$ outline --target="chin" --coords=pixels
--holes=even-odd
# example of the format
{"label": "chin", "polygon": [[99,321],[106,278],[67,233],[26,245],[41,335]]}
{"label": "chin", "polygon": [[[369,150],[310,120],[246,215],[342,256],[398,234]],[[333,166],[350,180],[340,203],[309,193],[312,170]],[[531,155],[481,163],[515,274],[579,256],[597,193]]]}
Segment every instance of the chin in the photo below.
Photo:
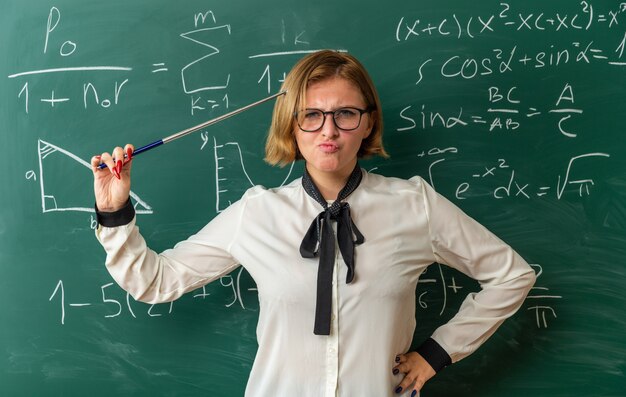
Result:
{"label": "chin", "polygon": [[310,166],[321,172],[330,172],[330,173],[339,171],[343,169],[346,165],[341,163],[335,159],[327,159],[319,161],[311,162]]}
{"label": "chin", "polygon": [[340,162],[335,158],[327,158],[323,159],[318,159],[317,161],[313,162],[313,164],[317,169],[325,171],[330,171],[338,169],[340,166]]}

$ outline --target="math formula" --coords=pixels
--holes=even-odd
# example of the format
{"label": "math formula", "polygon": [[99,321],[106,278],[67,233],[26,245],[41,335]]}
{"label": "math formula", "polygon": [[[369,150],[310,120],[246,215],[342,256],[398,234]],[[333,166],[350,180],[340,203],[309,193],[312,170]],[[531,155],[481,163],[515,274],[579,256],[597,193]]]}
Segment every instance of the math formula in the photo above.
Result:
{"label": "math formula", "polygon": [[[74,316],[79,316],[81,312],[92,311],[105,318],[113,319],[118,317],[122,318],[129,316],[135,319],[175,315],[174,302],[158,304],[144,304],[133,299],[130,294],[121,290],[118,286],[111,282],[104,284],[99,287],[101,295],[97,300],[88,301],[73,290],[79,290],[78,286],[68,285],[62,280],[58,280],[47,300],[58,310],[59,324],[64,325]],[[242,275],[245,269],[241,268],[223,277],[209,287],[205,286],[191,293],[193,300],[199,302],[208,299],[216,299],[227,308],[237,304],[242,310],[246,310],[245,300],[249,299],[252,292],[246,291],[256,291],[255,287],[247,287],[249,282],[242,283]],[[211,295],[210,289],[216,293],[216,298]]]}
{"label": "math formula", "polygon": [[[195,125],[278,91],[292,65],[303,56],[323,48],[352,52],[366,64],[381,95],[385,144],[392,158],[363,167],[387,175],[423,175],[433,187],[460,206],[487,206],[495,212],[534,206],[577,207],[601,195],[604,181],[615,160],[625,157],[619,146],[608,143],[605,134],[619,127],[613,103],[623,96],[623,88],[614,76],[626,72],[626,3],[581,1],[550,3],[495,2],[478,7],[432,12],[412,3],[379,12],[360,9],[358,22],[377,23],[371,28],[326,25],[322,14],[266,12],[244,21],[218,7],[192,5],[156,21],[139,11],[135,17],[139,32],[116,36],[113,27],[127,28],[123,9],[119,15],[84,15],[68,5],[39,6],[28,43],[31,49],[28,57],[10,64],[12,70],[6,74],[7,100],[22,124],[31,163],[19,170],[22,187],[35,196],[37,213],[43,217],[69,217],[78,211],[91,230],[97,228],[92,197],[85,198],[66,186],[59,174],[72,172],[90,183],[90,127],[103,125],[137,144],[176,132],[155,129]],[[263,163],[263,144],[271,118],[271,106],[250,118],[201,131],[190,140],[182,160],[196,160],[197,184],[203,186],[199,212],[215,216],[241,197],[245,190],[255,185],[282,186],[299,177],[296,162],[277,170]],[[61,325],[82,314],[101,316],[114,321],[126,318],[176,316],[176,304],[142,305],[108,281],[86,287],[93,293],[88,297],[67,279],[58,275],[49,281],[44,300],[57,315]],[[449,299],[470,289],[450,270],[435,263],[418,282],[417,307],[440,316],[450,304]],[[249,310],[257,298],[243,267],[215,283],[189,294],[195,303],[216,299],[227,308]],[[551,266],[539,257],[531,259],[540,278],[527,300],[526,311],[538,328],[545,328],[558,319],[558,301],[567,297],[549,283]],[[130,196],[139,218],[158,215],[159,190],[136,184]],[[97,34],[80,34],[94,24],[103,26]],[[72,131],[75,122],[85,122]]]}

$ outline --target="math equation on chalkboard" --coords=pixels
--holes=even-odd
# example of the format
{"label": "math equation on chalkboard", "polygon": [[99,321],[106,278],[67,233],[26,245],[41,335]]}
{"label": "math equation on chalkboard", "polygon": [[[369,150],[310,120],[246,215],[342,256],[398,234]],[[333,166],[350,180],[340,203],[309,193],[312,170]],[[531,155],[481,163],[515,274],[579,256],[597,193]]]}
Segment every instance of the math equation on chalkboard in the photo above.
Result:
{"label": "math equation on chalkboard", "polygon": [[[150,317],[175,316],[174,302],[158,304],[146,304],[135,301],[128,293],[123,291],[113,283],[107,283],[99,287],[102,299],[92,302],[84,301],[71,291],[66,291],[64,280],[58,280],[48,299],[54,310],[58,310],[59,322],[64,326],[71,316],[78,316],[90,310],[105,318]],[[428,312],[432,315],[442,316],[450,304],[450,300],[458,294],[466,295],[471,288],[457,281],[459,273],[448,269],[439,264],[433,264],[419,280],[416,292],[416,302],[418,310]],[[256,289],[247,272],[241,268],[219,279],[219,287],[212,285],[202,287],[191,293],[194,301],[202,303],[205,299],[215,299],[226,308],[234,307],[240,310],[258,310],[258,298],[255,293]],[[552,302],[563,298],[563,296],[552,293],[549,288],[541,285],[543,269],[539,264],[530,264],[536,271],[538,282],[526,299],[526,308],[534,317],[537,328],[548,328],[550,320],[557,318],[557,310]],[[213,295],[208,289],[224,289]]]}
{"label": "math equation on chalkboard", "polygon": [[[357,39],[325,38],[321,22],[275,14],[267,21],[242,22],[210,8],[184,12],[180,23],[156,29],[164,40],[160,45],[141,44],[137,57],[99,37],[78,34],[79,29],[106,15],[85,17],[66,5],[42,7],[30,38],[34,55],[14,64],[6,76],[12,109],[25,120],[84,119],[87,124],[134,118],[153,101],[184,127],[226,113],[233,107],[278,90],[291,66],[303,55],[325,48],[355,52],[367,65],[379,87],[385,120],[385,137],[393,157],[366,169],[370,172],[423,174],[431,185],[461,206],[479,202],[499,208],[522,203],[579,203],[598,194],[614,160],[625,155],[597,124],[614,129],[620,116],[601,95],[623,96],[623,87],[607,78],[626,71],[626,2],[579,2],[552,4],[521,4],[497,2],[479,9],[429,13],[410,5],[386,12],[377,25],[375,38],[362,31],[350,34]],[[221,212],[254,185],[282,186],[296,178],[295,162],[267,177],[270,167],[262,162],[261,137],[236,130],[205,129],[192,138],[190,157],[200,158],[204,167],[199,174],[211,185],[210,196],[202,199],[215,215]],[[32,165],[23,170],[22,182],[33,187],[41,214],[87,212],[89,227],[96,228],[92,196],[82,196],[64,186],[58,170],[74,169],[87,180],[90,176],[89,151],[77,143],[83,135],[71,130],[44,134],[39,123],[30,130],[29,152],[38,154]],[[109,281],[92,287],[99,299],[83,299],[69,280],[51,282],[48,301],[58,311],[60,325],[83,313],[96,313],[108,319],[175,316],[177,303],[143,306]],[[459,282],[455,273],[436,264],[419,280],[416,307],[441,315],[450,305],[450,299],[469,287]],[[243,268],[192,294],[195,303],[218,298],[223,306],[247,310],[256,303],[255,289]],[[557,302],[564,296],[542,284],[551,264],[533,265],[540,279],[527,299],[526,309],[538,328],[545,328],[558,317]],[[159,214],[153,196],[133,189],[130,196],[138,216]],[[596,93],[598,82],[605,82],[605,94]],[[379,20],[364,9],[365,20]]]}

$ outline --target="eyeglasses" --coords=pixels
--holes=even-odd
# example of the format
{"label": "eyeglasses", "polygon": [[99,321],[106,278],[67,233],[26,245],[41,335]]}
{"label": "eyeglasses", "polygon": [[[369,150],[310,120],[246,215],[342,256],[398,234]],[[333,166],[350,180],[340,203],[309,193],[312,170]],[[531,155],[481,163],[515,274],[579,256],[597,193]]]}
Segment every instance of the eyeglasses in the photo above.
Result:
{"label": "eyeglasses", "polygon": [[350,107],[345,107],[330,111],[323,111],[319,109],[310,108],[294,112],[294,115],[301,130],[307,132],[316,132],[322,128],[326,120],[326,116],[330,114],[333,116],[333,122],[338,129],[345,131],[349,131],[357,129],[360,125],[361,120],[363,113],[369,113],[373,110],[372,108],[362,109]]}

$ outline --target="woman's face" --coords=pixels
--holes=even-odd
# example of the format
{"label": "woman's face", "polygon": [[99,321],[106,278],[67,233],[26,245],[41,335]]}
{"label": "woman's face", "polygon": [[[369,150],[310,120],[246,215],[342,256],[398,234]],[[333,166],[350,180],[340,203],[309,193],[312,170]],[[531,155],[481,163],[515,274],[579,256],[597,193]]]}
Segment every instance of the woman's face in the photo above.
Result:
{"label": "woman's face", "polygon": [[[312,177],[325,175],[340,176],[346,176],[350,174],[356,164],[358,152],[364,139],[368,137],[372,129],[372,121],[369,113],[363,113],[359,127],[355,130],[345,131],[338,128],[333,121],[333,114],[327,114],[322,128],[314,132],[304,132],[296,123],[294,127],[297,146],[307,164],[307,169]],[[306,108],[327,111],[334,111],[340,108],[351,108],[366,109],[366,104],[359,88],[349,81],[338,77],[335,77],[309,84],[306,93]]]}

